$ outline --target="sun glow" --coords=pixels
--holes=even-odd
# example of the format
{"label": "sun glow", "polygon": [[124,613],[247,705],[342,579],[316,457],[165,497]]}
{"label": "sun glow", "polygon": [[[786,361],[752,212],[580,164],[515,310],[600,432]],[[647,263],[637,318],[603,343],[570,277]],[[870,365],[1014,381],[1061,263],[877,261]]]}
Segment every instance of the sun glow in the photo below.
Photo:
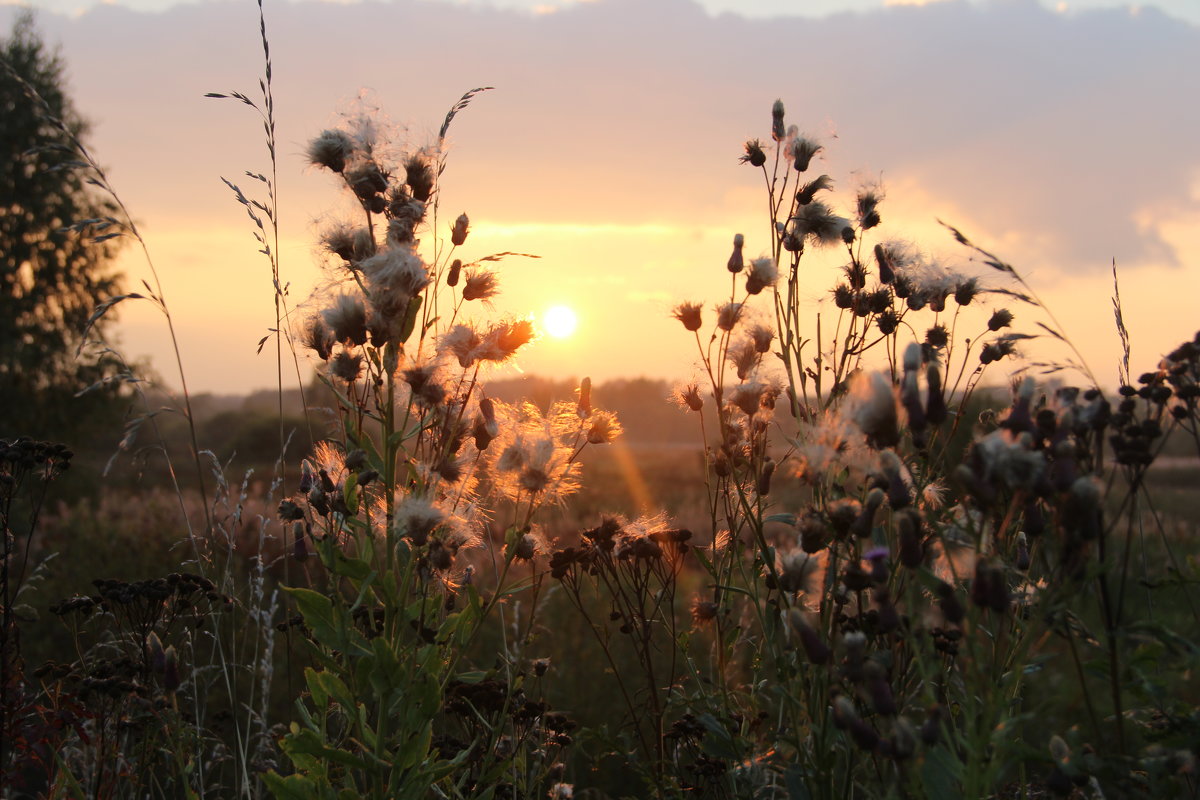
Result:
{"label": "sun glow", "polygon": [[558,305],[547,309],[542,318],[543,327],[547,334],[554,338],[565,338],[573,334],[577,326],[577,317],[573,310],[565,306]]}

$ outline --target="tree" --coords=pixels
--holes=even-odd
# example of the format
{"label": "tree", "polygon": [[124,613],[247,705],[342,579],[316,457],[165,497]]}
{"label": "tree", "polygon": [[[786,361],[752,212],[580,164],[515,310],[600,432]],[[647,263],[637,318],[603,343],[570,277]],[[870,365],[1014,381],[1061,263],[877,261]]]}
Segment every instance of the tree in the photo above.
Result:
{"label": "tree", "polygon": [[114,390],[104,390],[77,397],[78,391],[101,380],[107,367],[103,359],[81,360],[78,356],[93,308],[119,291],[119,278],[111,266],[116,243],[91,229],[70,228],[80,222],[111,217],[116,206],[87,183],[86,174],[78,169],[78,146],[89,130],[66,95],[63,65],[57,53],[48,52],[35,30],[31,13],[18,16],[9,38],[0,41],[0,168],[0,437],[20,434],[61,440],[79,436],[84,426],[113,406]]}

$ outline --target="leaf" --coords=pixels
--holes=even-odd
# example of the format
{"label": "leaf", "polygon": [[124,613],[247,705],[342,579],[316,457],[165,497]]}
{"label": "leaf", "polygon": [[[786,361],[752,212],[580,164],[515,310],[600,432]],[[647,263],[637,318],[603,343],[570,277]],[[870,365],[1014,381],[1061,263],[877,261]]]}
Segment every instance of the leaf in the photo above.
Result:
{"label": "leaf", "polygon": [[1036,324],[1051,335],[1061,341],[1066,342],[1066,338],[1056,330],[1041,322],[1037,322]]}
{"label": "leaf", "polygon": [[88,333],[98,320],[102,318],[109,310],[125,300],[130,299],[145,299],[144,296],[138,293],[127,293],[110,298],[97,305],[88,319],[85,324],[82,332],[84,337],[76,351],[77,356],[81,354]]}

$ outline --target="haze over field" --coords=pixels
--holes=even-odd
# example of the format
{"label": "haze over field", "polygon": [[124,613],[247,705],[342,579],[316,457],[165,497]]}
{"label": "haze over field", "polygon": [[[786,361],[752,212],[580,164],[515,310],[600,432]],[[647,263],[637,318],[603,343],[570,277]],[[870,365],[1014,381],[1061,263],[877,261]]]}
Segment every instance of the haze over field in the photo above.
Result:
{"label": "haze over field", "polygon": [[[716,301],[729,286],[724,266],[733,233],[744,232],[750,257],[769,251],[760,174],[736,161],[744,139],[768,135],[770,103],[782,97],[791,123],[825,140],[829,151],[813,171],[830,173],[845,201],[859,181],[881,181],[888,195],[883,211],[885,233],[919,241],[960,263],[966,255],[935,221],[946,220],[1019,267],[1058,316],[1101,380],[1114,381],[1118,343],[1110,311],[1112,259],[1116,259],[1137,370],[1195,331],[1194,299],[1200,287],[1200,158],[1194,145],[1200,121],[1200,21],[1191,3],[1164,3],[1135,9],[1079,3],[1051,7],[1035,2],[854,3],[855,14],[770,18],[789,4],[760,2],[741,17],[717,0],[601,0],[541,8],[401,0],[389,4],[277,3],[266,0],[279,128],[283,271],[296,303],[321,283],[315,233],[350,210],[328,177],[304,165],[306,139],[337,120],[366,86],[365,102],[409,129],[400,139],[419,146],[434,137],[447,108],[467,89],[492,85],[454,123],[442,198],[444,223],[465,210],[473,220],[466,259],[510,249],[542,256],[504,262],[498,310],[524,316],[565,305],[580,318],[574,335],[541,339],[520,361],[528,373],[687,377],[694,345],[668,313],[679,299]],[[202,98],[209,91],[255,90],[262,63],[254,2],[200,2],[152,11],[54,1],[38,17],[45,38],[61,44],[77,106],[94,124],[91,146],[147,235],[180,329],[189,381],[197,390],[246,391],[274,384],[273,359],[254,350],[273,322],[269,268],[256,250],[244,212],[219,179],[268,168],[257,120],[244,105]],[[121,338],[129,355],[147,354],[169,375],[164,328],[148,309],[124,305]],[[837,258],[807,268],[812,305],[826,307]],[[121,260],[132,289],[145,271],[132,249]],[[1015,307],[1018,326],[1030,330],[1035,318]],[[7,28],[16,10],[3,7],[0,19]]]}

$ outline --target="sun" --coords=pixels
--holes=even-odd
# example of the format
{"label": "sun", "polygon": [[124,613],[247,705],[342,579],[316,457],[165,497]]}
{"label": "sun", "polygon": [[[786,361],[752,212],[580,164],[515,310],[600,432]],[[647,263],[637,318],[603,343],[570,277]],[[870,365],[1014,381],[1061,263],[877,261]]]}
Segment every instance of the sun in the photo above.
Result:
{"label": "sun", "polygon": [[577,326],[577,317],[573,310],[565,306],[557,305],[546,310],[542,319],[543,326],[547,334],[554,338],[565,338],[573,334]]}

